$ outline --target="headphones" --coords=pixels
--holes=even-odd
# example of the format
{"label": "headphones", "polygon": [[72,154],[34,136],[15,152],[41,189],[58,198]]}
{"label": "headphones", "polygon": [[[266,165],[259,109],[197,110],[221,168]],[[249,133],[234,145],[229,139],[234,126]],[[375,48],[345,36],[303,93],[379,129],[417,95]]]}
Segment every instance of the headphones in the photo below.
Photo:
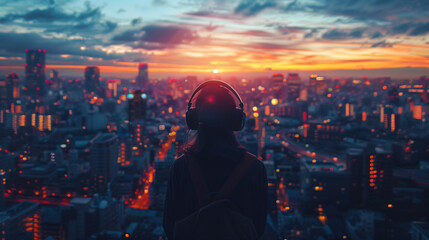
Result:
{"label": "headphones", "polygon": [[188,103],[188,108],[186,114],[186,122],[189,129],[193,130],[197,130],[199,126],[200,120],[199,122],[198,115],[199,109],[195,107],[191,108],[193,99],[195,95],[205,87],[210,86],[214,86],[223,87],[227,89],[235,95],[239,102],[239,108],[236,108],[229,113],[230,117],[229,119],[230,125],[232,131],[240,131],[244,126],[246,118],[246,115],[244,111],[244,105],[239,95],[230,85],[225,82],[216,80],[211,80],[203,83],[199,85],[193,93]]}

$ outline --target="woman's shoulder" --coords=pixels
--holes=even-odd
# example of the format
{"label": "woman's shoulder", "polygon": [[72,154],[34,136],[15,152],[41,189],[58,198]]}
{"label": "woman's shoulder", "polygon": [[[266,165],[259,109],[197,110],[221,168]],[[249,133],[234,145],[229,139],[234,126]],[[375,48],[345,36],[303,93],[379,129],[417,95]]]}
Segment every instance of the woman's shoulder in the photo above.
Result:
{"label": "woman's shoulder", "polygon": [[251,159],[254,163],[254,165],[255,165],[260,168],[265,168],[265,167],[262,161],[258,159],[258,157],[251,153],[246,151],[245,154],[247,158]]}

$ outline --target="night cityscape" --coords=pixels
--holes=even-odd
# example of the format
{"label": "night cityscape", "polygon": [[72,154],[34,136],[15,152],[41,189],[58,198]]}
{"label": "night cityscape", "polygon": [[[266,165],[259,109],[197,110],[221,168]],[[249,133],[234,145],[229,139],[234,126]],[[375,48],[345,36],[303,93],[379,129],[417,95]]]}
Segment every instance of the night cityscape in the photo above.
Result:
{"label": "night cityscape", "polygon": [[188,130],[185,120],[188,100],[198,85],[212,79],[225,81],[237,90],[243,100],[247,118],[244,129],[236,133],[238,141],[265,165],[268,180],[267,223],[262,239],[315,240],[429,239],[429,6],[426,0],[414,0],[407,5],[401,1],[283,1],[163,1],[125,1],[121,3],[69,1],[57,0],[31,4],[27,1],[7,1],[0,9],[0,137],[0,240],[78,240],[167,239],[162,223],[170,166],[183,152],[182,146],[195,131]]}

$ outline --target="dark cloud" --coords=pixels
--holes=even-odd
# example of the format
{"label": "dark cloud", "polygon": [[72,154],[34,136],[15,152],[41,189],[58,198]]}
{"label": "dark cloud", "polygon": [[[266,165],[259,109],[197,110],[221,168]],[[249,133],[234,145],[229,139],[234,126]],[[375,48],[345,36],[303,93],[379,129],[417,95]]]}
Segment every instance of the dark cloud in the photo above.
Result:
{"label": "dark cloud", "polygon": [[163,5],[167,4],[167,1],[165,0],[153,0],[152,3],[154,5]]}
{"label": "dark cloud", "polygon": [[194,17],[207,18],[221,19],[230,20],[242,20],[242,16],[240,15],[236,15],[229,13],[216,12],[212,11],[208,11],[202,10],[204,11],[196,11],[184,13],[183,15]]}
{"label": "dark cloud", "polygon": [[304,36],[304,38],[309,38],[314,36],[317,32],[317,30],[315,29],[310,30],[312,31],[307,32]]}
{"label": "dark cloud", "polygon": [[389,48],[393,46],[393,44],[391,43],[389,43],[384,40],[379,42],[378,42],[371,45],[371,48],[375,48],[379,47],[384,48]]}
{"label": "dark cloud", "polygon": [[82,34],[93,35],[99,33],[107,33],[111,32],[117,28],[118,24],[112,21],[105,19],[100,7],[92,7],[90,3],[86,1],[85,5],[85,9],[81,11],[65,11],[61,6],[51,6],[43,8],[39,8],[33,9],[24,13],[16,14],[18,13],[10,13],[0,18],[0,23],[12,23],[19,26],[30,28],[35,27],[33,28],[45,29],[45,33],[77,34],[75,33]]}
{"label": "dark cloud", "polygon": [[278,28],[277,26],[277,31],[278,31],[282,34],[284,35],[292,33],[301,33],[305,30],[307,29],[305,28],[299,27],[283,26],[279,26]]}
{"label": "dark cloud", "polygon": [[100,8],[94,8],[88,3],[86,3],[86,9],[81,12],[77,12],[69,13],[65,11],[58,7],[51,6],[46,8],[38,8],[30,11],[23,14],[18,14],[12,13],[5,16],[0,19],[7,19],[7,21],[12,21],[20,19],[27,21],[44,22],[73,22],[84,21],[89,20],[100,19],[102,15]]}
{"label": "dark cloud", "polygon": [[131,20],[131,25],[134,26],[135,26],[142,23],[142,18],[138,17],[139,18],[135,18]]}
{"label": "dark cloud", "polygon": [[189,43],[194,41],[198,39],[198,35],[195,31],[191,31],[188,27],[178,26],[169,25],[171,26],[157,25],[147,25],[140,30],[144,31],[140,41],[147,42],[152,42],[171,45],[175,45],[183,43]]}
{"label": "dark cloud", "polygon": [[128,30],[113,36],[111,40],[118,42],[122,42],[134,48],[141,48],[149,50],[171,48],[173,48],[177,45],[187,43],[192,43],[199,39],[198,34],[194,31],[185,26],[167,25],[158,25],[147,25],[140,29],[136,30]]}
{"label": "dark cloud", "polygon": [[355,38],[361,38],[364,32],[364,30],[362,29],[354,29],[350,31],[347,31],[334,28],[325,32],[322,36],[323,39],[337,40],[341,40]]}
{"label": "dark cloud", "polygon": [[244,16],[253,16],[268,8],[272,8],[277,6],[277,3],[274,1],[264,0],[266,1],[250,0],[243,0],[235,7],[234,12],[236,14],[240,14]]}
{"label": "dark cloud", "polygon": [[138,41],[140,38],[139,39],[140,32],[138,31],[133,30],[130,30],[123,32],[116,35],[112,38],[113,41],[128,42]]}
{"label": "dark cloud", "polygon": [[392,17],[395,17],[406,12],[411,12],[415,13],[414,17],[417,15],[424,16],[425,13],[428,13],[429,5],[429,1],[425,0],[410,0],[406,1],[400,0],[323,0],[311,5],[307,6],[313,9],[313,11],[322,12],[332,15],[351,17],[356,19],[365,20],[377,19],[388,20]]}
{"label": "dark cloud", "polygon": [[383,34],[379,31],[374,32],[373,35],[372,33],[370,37],[373,39],[379,38],[383,37]]}
{"label": "dark cloud", "polygon": [[414,24],[410,22],[405,22],[407,23],[402,23],[394,25],[393,24],[392,30],[392,34],[404,34],[408,32],[413,26],[414,28]]}
{"label": "dark cloud", "polygon": [[[109,59],[117,59],[122,57],[124,55],[118,54],[108,54],[105,52],[94,48],[88,45],[88,42],[83,40],[71,40],[65,39],[45,38],[36,33],[24,33],[6,32],[2,32],[0,35],[0,39],[2,40],[2,44],[0,44],[0,48],[1,52],[7,52],[13,54],[23,54],[26,48],[31,49],[46,49],[49,54],[58,54],[56,55],[64,54],[82,56],[98,58]],[[79,48],[82,46],[86,46],[86,50],[83,51]]]}
{"label": "dark cloud", "polygon": [[424,35],[428,33],[429,31],[429,22],[420,22],[422,23],[418,23],[415,27],[409,34],[409,35],[414,36]]}

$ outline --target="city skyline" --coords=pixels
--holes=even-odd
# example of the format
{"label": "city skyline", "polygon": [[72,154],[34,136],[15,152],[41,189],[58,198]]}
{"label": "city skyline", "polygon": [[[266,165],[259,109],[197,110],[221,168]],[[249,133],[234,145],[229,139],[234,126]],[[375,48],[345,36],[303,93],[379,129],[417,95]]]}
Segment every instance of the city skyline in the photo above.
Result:
{"label": "city skyline", "polygon": [[47,49],[47,70],[56,69],[66,76],[81,76],[86,66],[100,66],[101,76],[134,78],[139,62],[147,62],[154,77],[162,77],[192,74],[208,76],[214,67],[223,75],[268,76],[273,72],[297,72],[303,75],[315,72],[333,77],[354,76],[366,76],[417,77],[428,72],[429,40],[428,5],[425,1],[417,0],[407,3],[399,1],[350,1],[345,3],[334,1],[214,1],[129,1],[125,4],[102,1],[50,1],[32,3],[28,1],[6,2],[0,11],[1,38],[4,43],[0,48],[0,72],[5,74],[12,70],[23,77],[25,57],[25,49]]}

